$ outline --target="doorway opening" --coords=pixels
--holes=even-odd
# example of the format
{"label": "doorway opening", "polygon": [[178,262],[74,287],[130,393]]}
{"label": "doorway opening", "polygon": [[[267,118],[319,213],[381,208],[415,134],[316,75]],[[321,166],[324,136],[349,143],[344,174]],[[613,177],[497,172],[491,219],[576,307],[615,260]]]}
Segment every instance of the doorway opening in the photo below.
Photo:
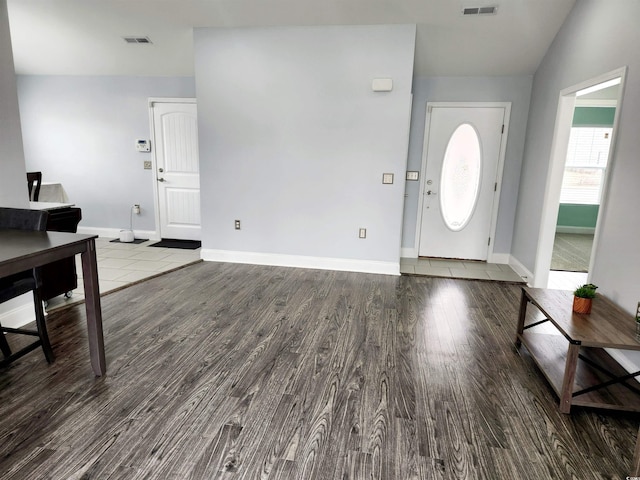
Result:
{"label": "doorway opening", "polygon": [[588,282],[598,241],[598,228],[601,223],[602,206],[606,201],[606,186],[614,148],[616,128],[624,84],[625,69],[619,69],[563,90],[560,95],[549,170],[534,275],[534,286],[551,288],[574,289],[577,285]]}

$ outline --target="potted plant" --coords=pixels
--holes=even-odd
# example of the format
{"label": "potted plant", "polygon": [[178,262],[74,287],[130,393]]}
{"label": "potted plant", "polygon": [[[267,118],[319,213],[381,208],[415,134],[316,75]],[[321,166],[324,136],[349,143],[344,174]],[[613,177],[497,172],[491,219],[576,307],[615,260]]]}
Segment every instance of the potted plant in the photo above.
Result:
{"label": "potted plant", "polygon": [[579,286],[574,292],[573,311],[577,313],[588,314],[591,312],[592,303],[593,297],[595,299],[597,286],[593,284],[584,284],[586,285]]}

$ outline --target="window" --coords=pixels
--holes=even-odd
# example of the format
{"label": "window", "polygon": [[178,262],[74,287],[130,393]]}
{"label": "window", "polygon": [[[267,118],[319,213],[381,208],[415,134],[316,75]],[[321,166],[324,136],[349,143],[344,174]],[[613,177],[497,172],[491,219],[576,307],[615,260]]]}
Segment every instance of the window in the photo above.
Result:
{"label": "window", "polygon": [[560,198],[560,203],[567,204],[591,204],[596,205],[600,204],[605,169],[607,165],[612,131],[611,127],[573,127],[571,130]]}
{"label": "window", "polygon": [[474,127],[469,124],[462,124],[453,133],[448,143],[443,161],[440,188],[440,204],[442,216],[446,226],[451,230],[455,232],[462,230],[470,221],[478,199],[481,176],[482,162],[479,137]]}

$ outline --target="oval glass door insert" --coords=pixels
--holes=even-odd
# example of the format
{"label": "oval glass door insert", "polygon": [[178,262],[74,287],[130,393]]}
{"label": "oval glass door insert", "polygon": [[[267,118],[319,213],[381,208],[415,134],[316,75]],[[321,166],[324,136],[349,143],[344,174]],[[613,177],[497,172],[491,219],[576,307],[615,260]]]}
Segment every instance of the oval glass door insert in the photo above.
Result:
{"label": "oval glass door insert", "polygon": [[440,209],[445,224],[451,231],[459,231],[466,227],[472,217],[479,195],[482,163],[480,141],[477,132],[472,125],[466,123],[459,126],[452,135],[448,143],[442,165],[440,188]]}

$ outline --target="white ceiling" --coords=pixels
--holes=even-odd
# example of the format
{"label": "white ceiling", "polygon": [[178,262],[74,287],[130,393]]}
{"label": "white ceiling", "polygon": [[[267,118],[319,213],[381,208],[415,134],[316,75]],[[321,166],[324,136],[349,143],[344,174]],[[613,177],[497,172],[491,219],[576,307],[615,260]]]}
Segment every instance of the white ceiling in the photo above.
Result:
{"label": "white ceiling", "polygon": [[[415,76],[484,76],[533,74],[576,0],[464,0],[122,0],[7,0],[16,69],[18,74],[84,75],[132,75],[193,76],[193,27],[227,27],[337,25],[417,24]],[[498,15],[467,17],[461,15],[462,6],[498,5]],[[123,36],[149,36],[153,45],[133,45],[124,43]]]}

